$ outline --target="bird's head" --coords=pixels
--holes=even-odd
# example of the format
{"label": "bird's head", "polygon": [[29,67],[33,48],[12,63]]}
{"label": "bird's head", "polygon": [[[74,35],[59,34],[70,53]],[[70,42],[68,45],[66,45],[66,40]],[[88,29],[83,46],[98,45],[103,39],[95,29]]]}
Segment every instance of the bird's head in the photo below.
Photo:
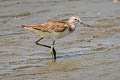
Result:
{"label": "bird's head", "polygon": [[80,20],[79,16],[73,16],[69,18],[69,23],[72,24],[76,25],[82,21]]}
{"label": "bird's head", "polygon": [[94,27],[87,24],[83,23],[79,16],[73,16],[69,18],[69,23],[72,24],[77,25],[79,23],[85,26],[90,27]]}

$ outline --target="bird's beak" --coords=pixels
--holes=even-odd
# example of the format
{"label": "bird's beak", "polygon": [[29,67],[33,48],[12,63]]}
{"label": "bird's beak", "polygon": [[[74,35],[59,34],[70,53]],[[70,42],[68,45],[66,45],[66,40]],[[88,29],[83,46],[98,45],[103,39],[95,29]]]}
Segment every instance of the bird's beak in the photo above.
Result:
{"label": "bird's beak", "polygon": [[81,24],[88,27],[93,27],[93,26],[86,24],[81,21],[80,20],[80,24]]}

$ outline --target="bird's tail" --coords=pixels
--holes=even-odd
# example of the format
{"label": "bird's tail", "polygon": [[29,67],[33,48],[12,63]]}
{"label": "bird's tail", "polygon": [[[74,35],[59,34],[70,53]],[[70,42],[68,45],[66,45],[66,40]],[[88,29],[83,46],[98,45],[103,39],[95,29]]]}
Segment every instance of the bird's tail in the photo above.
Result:
{"label": "bird's tail", "polygon": [[26,29],[30,29],[31,27],[32,26],[21,25],[22,28]]}

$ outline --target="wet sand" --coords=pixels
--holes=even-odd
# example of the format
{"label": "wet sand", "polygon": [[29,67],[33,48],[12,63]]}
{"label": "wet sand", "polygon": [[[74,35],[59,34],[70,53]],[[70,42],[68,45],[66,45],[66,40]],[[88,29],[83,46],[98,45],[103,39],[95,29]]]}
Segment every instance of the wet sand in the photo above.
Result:
{"label": "wet sand", "polygon": [[[0,80],[119,80],[120,78],[120,33],[120,7],[119,2],[113,2],[109,0],[65,0],[67,1],[61,0],[0,0]],[[55,46],[57,53],[57,63],[52,63],[50,54],[49,49],[42,47],[38,46],[34,43],[38,38],[30,32],[19,27],[23,24],[30,25],[40,24],[41,23],[52,20],[60,20],[68,18],[73,15],[79,15],[83,21],[88,24],[94,26],[94,28],[89,28],[84,26],[78,25],[74,33],[64,38],[57,41]],[[45,39],[46,40],[40,41],[43,43],[49,44],[53,41]]]}

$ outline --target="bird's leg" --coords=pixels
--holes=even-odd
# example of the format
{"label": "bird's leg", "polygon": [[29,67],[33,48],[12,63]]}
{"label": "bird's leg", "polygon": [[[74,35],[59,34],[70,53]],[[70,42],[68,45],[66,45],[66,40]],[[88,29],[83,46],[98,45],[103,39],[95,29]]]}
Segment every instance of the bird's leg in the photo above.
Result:
{"label": "bird's leg", "polygon": [[53,41],[53,44],[51,46],[50,53],[52,57],[52,62],[56,62],[56,52],[54,48],[55,41]]}
{"label": "bird's leg", "polygon": [[42,38],[38,39],[35,43],[38,45],[43,46],[49,48],[50,48],[50,52],[52,57],[52,62],[55,62],[56,60],[56,52],[54,48],[55,41],[54,40],[51,46],[50,46],[38,43],[39,41],[43,39],[44,38]]}
{"label": "bird's leg", "polygon": [[38,43],[39,41],[43,39],[44,38],[41,38],[39,39],[35,42],[36,44],[44,47],[51,48],[51,46],[46,45]]}

